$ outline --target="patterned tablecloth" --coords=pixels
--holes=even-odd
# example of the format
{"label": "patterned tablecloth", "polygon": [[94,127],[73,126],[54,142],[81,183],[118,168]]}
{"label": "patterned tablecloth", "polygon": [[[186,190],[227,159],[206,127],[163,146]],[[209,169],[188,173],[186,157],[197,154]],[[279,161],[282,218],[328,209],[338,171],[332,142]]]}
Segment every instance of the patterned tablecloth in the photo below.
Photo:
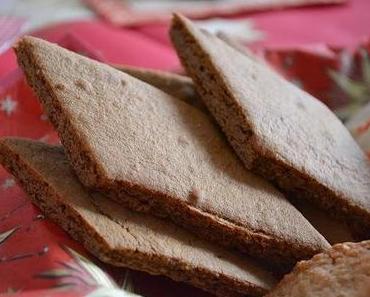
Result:
{"label": "patterned tablecloth", "polygon": [[[348,127],[364,149],[370,152],[370,106],[365,105],[370,96],[370,64],[369,60],[370,44],[367,39],[370,35],[370,0],[353,0],[347,5],[331,7],[317,7],[253,14],[250,18],[256,28],[264,33],[265,38],[252,46],[256,53],[289,79],[316,96],[327,104],[348,123]],[[115,288],[122,285],[129,289],[133,287],[137,293],[148,296],[207,296],[203,292],[185,285],[175,283],[163,277],[155,277],[142,273],[108,267],[98,262],[56,225],[49,221],[33,206],[11,176],[0,168],[0,295],[16,292],[17,296],[81,296],[88,293],[92,296],[125,296]],[[112,27],[98,20],[89,20],[55,25],[38,31],[34,34],[58,43],[65,47],[104,62],[148,67],[167,70],[180,70],[179,62],[169,42],[167,34],[168,24],[153,24],[132,29]],[[41,109],[36,99],[25,82],[22,74],[16,65],[14,54],[9,50],[0,56],[0,136],[22,136],[57,144],[58,138]]]}

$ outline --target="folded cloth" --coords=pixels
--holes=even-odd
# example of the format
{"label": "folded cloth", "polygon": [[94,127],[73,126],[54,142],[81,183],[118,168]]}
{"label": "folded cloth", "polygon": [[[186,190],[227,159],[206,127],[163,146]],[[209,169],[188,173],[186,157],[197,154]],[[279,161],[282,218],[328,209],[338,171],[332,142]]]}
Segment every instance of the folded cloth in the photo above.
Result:
{"label": "folded cloth", "polygon": [[159,1],[132,1],[110,0],[103,1],[97,0],[84,0],[85,3],[99,15],[112,24],[119,26],[132,26],[141,25],[146,23],[159,22],[165,22],[170,20],[172,11],[180,12],[188,17],[200,19],[218,16],[226,16],[237,15],[241,13],[251,12],[301,6],[331,4],[338,4],[346,2],[346,0],[256,0],[242,1],[234,0],[212,1],[161,1],[157,3]]}

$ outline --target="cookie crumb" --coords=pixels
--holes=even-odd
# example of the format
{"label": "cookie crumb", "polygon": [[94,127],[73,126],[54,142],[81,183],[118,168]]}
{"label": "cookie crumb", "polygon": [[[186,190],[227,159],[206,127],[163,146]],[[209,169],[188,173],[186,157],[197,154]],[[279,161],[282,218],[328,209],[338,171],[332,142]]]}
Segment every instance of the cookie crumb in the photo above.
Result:
{"label": "cookie crumb", "polygon": [[61,90],[61,91],[65,90],[65,86],[62,84],[56,84],[55,87],[57,90]]}
{"label": "cookie crumb", "polygon": [[75,84],[77,87],[81,89],[86,90],[87,88],[85,81],[81,79],[77,79],[75,82]]}

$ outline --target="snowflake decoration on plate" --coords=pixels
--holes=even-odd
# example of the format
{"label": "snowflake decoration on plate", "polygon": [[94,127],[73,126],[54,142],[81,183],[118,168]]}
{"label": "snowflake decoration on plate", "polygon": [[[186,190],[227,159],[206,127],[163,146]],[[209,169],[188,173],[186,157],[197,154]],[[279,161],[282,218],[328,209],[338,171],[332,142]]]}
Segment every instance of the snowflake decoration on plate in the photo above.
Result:
{"label": "snowflake decoration on plate", "polygon": [[1,102],[0,100],[0,110],[2,110],[6,115],[10,116],[16,110],[17,106],[17,101],[13,100],[10,96],[6,96]]}
{"label": "snowflake decoration on plate", "polygon": [[15,180],[12,178],[8,178],[3,182],[2,187],[3,189],[7,189],[13,187],[15,184]]}

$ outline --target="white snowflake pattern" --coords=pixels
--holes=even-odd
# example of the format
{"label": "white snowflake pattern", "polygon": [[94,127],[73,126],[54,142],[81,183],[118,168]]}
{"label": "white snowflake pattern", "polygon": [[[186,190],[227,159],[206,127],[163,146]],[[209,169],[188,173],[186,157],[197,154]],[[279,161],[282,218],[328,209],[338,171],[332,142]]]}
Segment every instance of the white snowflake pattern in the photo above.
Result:
{"label": "white snowflake pattern", "polygon": [[3,190],[4,189],[8,189],[14,186],[15,184],[15,180],[12,178],[6,178],[2,185]]}
{"label": "white snowflake pattern", "polygon": [[6,115],[10,116],[16,110],[17,106],[17,101],[13,100],[10,96],[6,96],[1,102],[0,100],[0,110],[2,110]]}

